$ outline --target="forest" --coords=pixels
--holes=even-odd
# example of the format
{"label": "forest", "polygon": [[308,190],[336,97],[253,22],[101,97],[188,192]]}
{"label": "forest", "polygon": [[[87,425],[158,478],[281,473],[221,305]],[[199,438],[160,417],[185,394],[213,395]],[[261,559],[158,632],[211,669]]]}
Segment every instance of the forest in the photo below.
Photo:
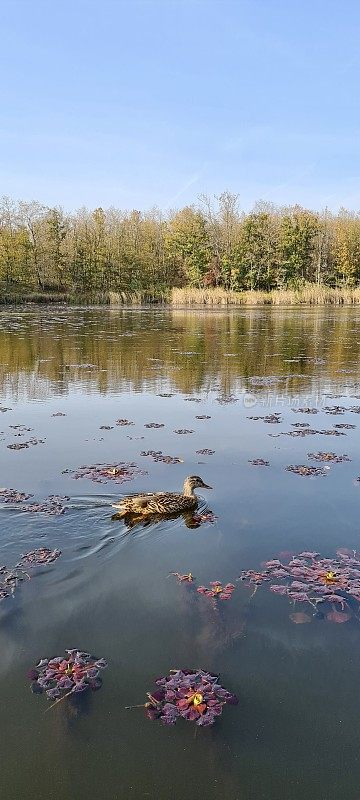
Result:
{"label": "forest", "polygon": [[136,210],[124,211],[115,208],[88,210],[84,208],[70,214],[58,207],[49,208],[37,202],[15,201],[7,197],[0,199],[0,292],[61,292],[79,296],[96,292],[147,292],[154,297],[164,296],[175,287],[218,288],[234,291],[252,290],[300,289],[308,284],[331,287],[357,287],[360,283],[360,213],[342,208],[335,214],[327,209],[317,212],[298,206],[280,207],[261,201],[248,213],[241,210],[238,195],[226,191],[217,197],[200,196],[196,204],[164,213],[157,208],[144,212]]}

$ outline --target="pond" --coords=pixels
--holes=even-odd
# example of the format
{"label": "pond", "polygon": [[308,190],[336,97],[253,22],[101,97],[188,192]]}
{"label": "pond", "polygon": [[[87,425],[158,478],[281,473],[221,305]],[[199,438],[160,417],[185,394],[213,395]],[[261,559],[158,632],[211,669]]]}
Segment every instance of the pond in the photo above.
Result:
{"label": "pond", "polygon": [[[17,504],[1,502],[1,564],[15,565],[22,554],[42,546],[61,550],[61,558],[35,569],[0,605],[1,766],[0,787],[6,800],[149,798],[196,798],[242,800],[358,799],[360,772],[358,752],[360,625],[357,609],[336,625],[331,610],[319,615],[309,603],[293,605],[288,597],[271,592],[267,583],[254,589],[238,578],[243,570],[261,570],[268,559],[286,561],[305,550],[333,558],[338,548],[359,549],[360,310],[323,308],[208,310],[28,308],[0,313],[0,409],[1,485],[34,496]],[[220,674],[221,684],[239,696],[238,706],[226,706],[213,727],[201,728],[182,720],[172,727],[148,719],[143,710],[124,707],[144,703],[156,677],[177,668],[200,668]],[[66,648],[80,648],[108,660],[101,690],[73,704],[66,699],[51,710],[45,696],[30,693],[28,673],[41,658],[63,654]],[[198,489],[200,504],[193,525],[182,517],[129,526],[114,518],[112,504],[129,492],[180,491],[187,475],[199,475],[213,490]],[[226,603],[196,592],[196,588],[216,580],[236,586]],[[64,514],[23,513],[29,503],[44,503],[52,495],[68,498],[56,502]],[[99,483],[79,468],[106,464]],[[348,456],[341,463],[309,457],[310,452]],[[171,572],[193,573],[195,584],[179,583]],[[311,475],[286,470],[288,466],[317,467]]]}

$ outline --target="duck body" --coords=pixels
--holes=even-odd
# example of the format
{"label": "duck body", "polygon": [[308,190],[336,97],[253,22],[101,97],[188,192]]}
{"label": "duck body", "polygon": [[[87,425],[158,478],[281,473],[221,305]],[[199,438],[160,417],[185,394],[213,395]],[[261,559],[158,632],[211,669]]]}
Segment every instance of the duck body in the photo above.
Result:
{"label": "duck body", "polygon": [[113,506],[117,511],[117,518],[130,516],[143,517],[158,515],[159,516],[165,516],[195,510],[198,504],[198,498],[194,492],[194,488],[212,488],[204,483],[199,476],[190,476],[185,479],[183,493],[163,492],[134,494],[125,497]]}

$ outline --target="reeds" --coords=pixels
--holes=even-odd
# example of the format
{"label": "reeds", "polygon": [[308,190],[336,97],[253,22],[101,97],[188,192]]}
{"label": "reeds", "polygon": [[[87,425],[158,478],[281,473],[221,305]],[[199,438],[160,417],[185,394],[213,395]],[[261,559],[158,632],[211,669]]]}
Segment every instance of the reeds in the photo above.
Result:
{"label": "reeds", "polygon": [[174,288],[171,293],[171,304],[178,306],[228,306],[251,305],[324,305],[328,304],[335,305],[351,305],[360,304],[360,288],[334,288],[313,284],[309,284],[299,289],[278,289],[267,292],[258,290],[236,292],[231,290],[226,290],[218,287],[214,288],[200,289],[192,287]]}

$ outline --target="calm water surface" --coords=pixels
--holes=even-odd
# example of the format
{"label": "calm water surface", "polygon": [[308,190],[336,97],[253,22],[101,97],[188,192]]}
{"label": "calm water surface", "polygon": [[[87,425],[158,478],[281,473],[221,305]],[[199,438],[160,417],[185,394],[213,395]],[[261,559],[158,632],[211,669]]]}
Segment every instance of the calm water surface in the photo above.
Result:
{"label": "calm water surface", "polygon": [[[0,780],[1,797],[33,800],[141,798],[231,800],[336,800],[339,796],[359,800],[360,769],[358,744],[360,627],[355,619],[341,626],[314,619],[309,625],[293,625],[288,600],[262,587],[252,599],[246,585],[238,582],[231,601],[215,612],[209,602],[167,576],[172,571],[193,572],[200,584],[215,580],[234,581],[242,569],[254,568],[283,551],[316,550],[330,557],[338,547],[360,548],[359,511],[360,494],[359,414],[348,412],[339,417],[325,414],[324,405],[360,405],[360,313],[357,309],[251,309],[222,312],[46,309],[0,312],[0,405],[10,409],[0,414],[1,485],[27,491],[40,500],[53,493],[70,495],[69,511],[55,518],[1,505],[1,563],[14,564],[21,553],[38,546],[60,547],[63,557],[25,583],[0,608],[1,753]],[[201,667],[221,673],[222,684],[239,695],[239,706],[228,707],[212,729],[200,730],[184,721],[169,729],[146,719],[141,710],[125,711],[125,705],[142,703],[156,676],[174,667]],[[102,689],[75,709],[63,703],[45,714],[46,698],[31,694],[26,673],[40,657],[62,654],[67,647],[86,649],[109,660]],[[212,511],[217,519],[190,530],[181,518],[128,532],[123,523],[111,520],[111,502],[127,491],[179,490],[186,475],[196,473],[214,488],[201,494],[201,508]],[[89,463],[132,462],[147,473],[122,486],[98,484],[63,472]],[[332,465],[325,477],[306,478],[284,471],[289,464],[308,464],[307,453],[320,450],[349,454],[351,462]],[[304,438],[277,436],[296,422],[310,422],[312,428],[329,430],[340,421],[358,425],[340,437],[315,435]],[[139,453],[153,449],[183,459],[179,464],[157,463]],[[46,441],[18,451],[6,446],[32,437]],[[281,412],[281,425],[247,418]],[[302,405],[319,408],[317,416],[293,413]],[[247,461],[258,457],[271,462],[269,467],[254,467]],[[17,438],[15,424],[33,429]],[[115,426],[120,417],[136,423],[128,427]],[[160,430],[143,427],[151,421],[165,424]],[[216,451],[211,455],[195,454],[204,447]],[[184,435],[174,433],[179,428],[194,431]]]}

